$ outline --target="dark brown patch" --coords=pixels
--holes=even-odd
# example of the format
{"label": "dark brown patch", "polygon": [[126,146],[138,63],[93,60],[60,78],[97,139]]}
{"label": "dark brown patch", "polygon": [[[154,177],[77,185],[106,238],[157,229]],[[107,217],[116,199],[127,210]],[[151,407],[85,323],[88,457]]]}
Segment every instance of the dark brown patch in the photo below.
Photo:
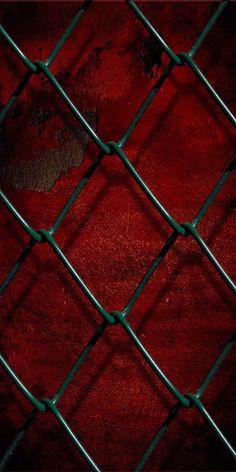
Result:
{"label": "dark brown patch", "polygon": [[163,50],[157,41],[151,36],[147,36],[143,42],[143,50],[140,55],[140,57],[144,64],[144,73],[150,78],[156,78],[159,69],[162,64],[161,55],[162,57]]}
{"label": "dark brown patch", "polygon": [[[7,164],[3,167],[2,178],[13,186],[14,188],[32,190],[40,192],[50,191],[54,186],[57,180],[68,172],[71,167],[79,167],[83,160],[84,155],[90,141],[90,139],[87,134],[80,125],[71,126],[66,124],[64,128],[56,131],[56,137],[60,147],[56,149],[40,149],[34,152],[38,158],[34,160],[21,160],[16,163]],[[89,111],[83,114],[92,128],[96,131],[97,123],[97,112]],[[37,119],[45,121],[45,116],[49,117],[47,110],[41,111]]]}

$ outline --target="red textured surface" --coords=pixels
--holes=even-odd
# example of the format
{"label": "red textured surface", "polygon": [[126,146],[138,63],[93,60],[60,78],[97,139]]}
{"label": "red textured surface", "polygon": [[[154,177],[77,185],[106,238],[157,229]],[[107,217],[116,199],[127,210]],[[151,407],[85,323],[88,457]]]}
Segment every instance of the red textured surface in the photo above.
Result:
{"label": "red textured surface", "polygon": [[[233,129],[187,67],[175,70],[142,119],[125,147],[128,156],[155,194],[179,222],[191,221],[214,184],[234,155]],[[149,283],[130,314],[130,322],[147,348],[164,371],[182,392],[194,392],[217,355],[235,329],[233,296],[191,238],[179,239]],[[70,260],[103,305],[109,310],[122,309],[143,274],[172,231],[152,207],[116,157],[106,157],[58,230],[56,238]],[[146,448],[175,401],[142,359],[120,326],[109,328],[90,355],[59,404],[62,413],[102,470],[132,471]],[[24,382],[38,398],[52,397],[64,376],[95,330],[100,318],[47,245],[37,245],[1,300],[1,350]],[[144,66],[139,56],[142,43],[148,34],[124,3],[95,2],[61,52],[52,67],[65,89],[82,111],[96,110],[98,117],[97,131],[104,141],[119,139],[154,82],[144,74]],[[39,148],[56,149],[55,132],[63,127],[60,117],[67,108],[43,76],[34,76],[19,101],[22,113],[18,118],[11,117],[5,122],[5,141],[12,149],[8,158],[14,166],[22,159],[34,160]],[[234,470],[235,465],[197,411],[185,409],[174,422],[147,464],[145,470]],[[2,22],[31,59],[46,58],[77,9],[77,3],[4,3],[0,5]],[[7,470],[89,470],[86,464],[51,414],[47,413],[38,417],[21,444]],[[235,92],[233,54],[235,46],[233,18],[236,6],[232,4],[205,40],[195,59],[231,109],[235,112]],[[48,227],[97,153],[96,145],[90,144],[80,167],[74,167],[58,180],[50,192],[18,190],[3,180],[2,187],[34,228]],[[188,50],[216,6],[211,3],[142,3],[142,8],[176,52]],[[235,176],[232,176],[202,221],[199,230],[225,269],[235,278],[235,225],[234,196]],[[227,437],[235,443],[235,350],[228,357],[202,399]],[[5,373],[0,372],[0,448],[2,452],[32,408],[16,389]],[[0,220],[1,280],[5,277],[28,238],[5,209],[1,205]],[[24,67],[1,39],[0,52],[1,65],[0,100],[4,104],[24,72]],[[46,105],[55,115],[39,127],[32,126],[32,112]]]}

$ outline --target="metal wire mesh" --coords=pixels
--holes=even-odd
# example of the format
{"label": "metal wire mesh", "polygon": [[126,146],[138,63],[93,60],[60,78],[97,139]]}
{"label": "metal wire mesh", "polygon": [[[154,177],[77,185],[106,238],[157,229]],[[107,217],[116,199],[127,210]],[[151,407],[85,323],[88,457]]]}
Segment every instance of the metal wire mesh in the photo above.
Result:
{"label": "metal wire mesh", "polygon": [[[100,469],[79,438],[74,433],[57,406],[68,386],[97,342],[102,336],[108,326],[120,323],[149,366],[177,401],[136,466],[136,471],[142,470],[150,456],[171,423],[182,408],[195,407],[215,433],[231,456],[236,460],[236,451],[214,420],[202,400],[202,396],[224,360],[235,344],[236,338],[235,332],[210,368],[196,392],[186,394],[180,391],[164,372],[146,349],[128,321],[128,315],[148,282],[178,238],[192,237],[231,291],[235,293],[236,287],[229,274],[225,271],[200,234],[197,227],[235,168],[236,159],[232,160],[213,188],[192,222],[180,223],[174,219],[165,206],[154,194],[139,174],[123,150],[124,146],[140,119],[175,67],[189,67],[232,125],[236,124],[235,117],[202,72],[193,58],[206,36],[229,3],[227,0],[219,4],[189,52],[175,53],[133,0],[126,0],[127,5],[139,19],[170,59],[168,64],[141,105],[119,142],[104,142],[91,127],[86,119],[50,70],[51,64],[84,14],[92,6],[93,0],[84,1],[70,24],[45,61],[34,61],[28,58],[5,29],[0,25],[0,33],[15,54],[26,67],[26,73],[7,102],[0,115],[0,123],[2,123],[33,75],[42,74],[48,79],[56,93],[61,97],[99,149],[99,153],[75,188],[73,192],[49,229],[43,228],[39,230],[34,229],[12,203],[4,192],[0,190],[1,201],[29,236],[29,240],[16,261],[0,286],[0,294],[3,294],[31,253],[36,244],[49,244],[71,276],[101,316],[102,322],[69,371],[53,398],[37,399],[18,376],[4,356],[0,354],[0,364],[17,387],[33,406],[32,412],[14,438],[0,461],[0,470],[4,469],[28,429],[38,414],[50,410],[61,426],[92,469],[96,471]],[[55,239],[55,234],[71,207],[94,174],[101,162],[107,155],[115,155],[122,163],[157,211],[172,229],[172,233],[142,278],[122,311],[109,312],[101,304],[71,263]]]}

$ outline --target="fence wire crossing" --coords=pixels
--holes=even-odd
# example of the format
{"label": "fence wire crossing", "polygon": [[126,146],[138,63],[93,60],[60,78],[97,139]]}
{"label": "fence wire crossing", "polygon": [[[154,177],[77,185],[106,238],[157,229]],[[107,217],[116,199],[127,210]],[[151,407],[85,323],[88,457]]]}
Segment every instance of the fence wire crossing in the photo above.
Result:
{"label": "fence wire crossing", "polygon": [[[173,395],[175,403],[172,409],[143,454],[135,470],[141,471],[168,428],[181,409],[195,407],[205,419],[229,454],[236,460],[236,450],[218,426],[202,401],[202,396],[226,357],[232,349],[236,340],[236,333],[233,334],[211,366],[196,393],[182,393],[168,377],[146,349],[128,321],[128,316],[146,285],[178,238],[192,236],[198,245],[230,290],[235,293],[236,287],[231,277],[224,269],[196,228],[235,169],[236,158],[232,160],[213,188],[192,222],[180,223],[174,219],[162,202],[156,197],[137,171],[122,148],[125,144],[141,118],[175,67],[186,66],[190,68],[231,124],[235,126],[236,118],[226,105],[213,86],[209,82],[193,58],[208,33],[230,2],[226,0],[220,3],[189,51],[177,53],[171,48],[133,0],[125,0],[128,6],[169,58],[169,62],[143,102],[119,141],[104,142],[92,128],[86,119],[50,70],[50,66],[83,16],[93,4],[93,0],[86,0],[80,7],[74,18],[45,61],[29,59],[2,25],[0,28],[0,33],[17,57],[26,66],[26,72],[0,113],[0,123],[1,125],[34,74],[43,74],[49,81],[54,89],[61,97],[99,149],[97,157],[84,174],[50,228],[37,230],[30,225],[4,192],[0,190],[1,201],[29,236],[29,240],[0,286],[0,294],[3,294],[31,253],[36,244],[45,242],[49,245],[80,288],[101,316],[101,323],[67,374],[53,398],[36,398],[20,378],[4,356],[0,354],[0,364],[17,387],[33,406],[32,412],[15,436],[0,460],[0,470],[3,471],[29,428],[40,413],[50,410],[76,447],[80,452],[91,469],[97,471],[101,470],[82,442],[75,434],[58,408],[58,402],[88,356],[109,325],[120,323],[129,337],[158,378]],[[92,177],[101,162],[108,155],[114,155],[120,160],[155,208],[172,229],[171,234],[140,281],[123,310],[110,312],[104,308],[69,260],[55,239],[55,233],[76,200]]]}

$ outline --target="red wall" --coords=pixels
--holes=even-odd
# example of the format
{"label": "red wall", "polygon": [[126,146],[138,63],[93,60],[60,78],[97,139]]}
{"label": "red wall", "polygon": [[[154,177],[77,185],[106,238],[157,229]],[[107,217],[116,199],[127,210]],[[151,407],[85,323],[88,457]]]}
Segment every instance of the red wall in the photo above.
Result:
{"label": "red wall", "polygon": [[[179,223],[191,221],[219,177],[234,155],[233,128],[188,68],[175,69],[142,119],[124,149],[127,155],[155,194]],[[195,392],[212,363],[235,329],[233,296],[191,237],[179,239],[150,281],[129,316],[129,320],[144,344],[164,371],[183,393]],[[122,309],[139,281],[171,232],[170,228],[156,212],[117,158],[107,156],[69,213],[55,237],[72,263],[103,305],[110,311]],[[109,327],[88,358],[59,404],[60,410],[102,470],[132,471],[175,401],[144,361],[121,326]],[[98,326],[100,317],[48,246],[36,245],[29,258],[8,288],[1,300],[1,350],[20,377],[37,398],[52,397],[69,369]],[[1,159],[2,188],[34,228],[48,228],[98,151],[94,144],[88,145],[79,125],[43,75],[35,75],[19,99],[17,106],[6,121],[2,132]],[[53,64],[51,69],[80,110],[86,114],[104,141],[119,140],[139,106],[155,82],[145,71],[143,54],[148,54],[143,44],[148,33],[124,2],[96,2],[87,12]],[[181,411],[147,464],[145,470],[234,470],[235,464],[195,408]],[[77,2],[0,3],[1,22],[31,60],[45,59],[77,10]],[[89,470],[87,465],[49,412],[38,416],[19,447],[7,470],[66,470]],[[207,37],[196,56],[196,61],[230,108],[235,111],[234,19],[236,4],[231,4]],[[216,6],[209,2],[146,2],[139,5],[175,51],[188,51]],[[234,196],[235,176],[231,176],[200,225],[198,229],[224,268],[233,278],[235,274],[235,223]],[[235,444],[235,352],[231,352],[203,397],[205,405],[227,437]],[[32,408],[4,373],[0,370],[0,452],[4,450]],[[0,277],[5,277],[28,238],[6,209],[1,204],[0,219]],[[0,101],[4,105],[26,69],[2,38],[0,44]],[[168,59],[163,54],[160,72]]]}

